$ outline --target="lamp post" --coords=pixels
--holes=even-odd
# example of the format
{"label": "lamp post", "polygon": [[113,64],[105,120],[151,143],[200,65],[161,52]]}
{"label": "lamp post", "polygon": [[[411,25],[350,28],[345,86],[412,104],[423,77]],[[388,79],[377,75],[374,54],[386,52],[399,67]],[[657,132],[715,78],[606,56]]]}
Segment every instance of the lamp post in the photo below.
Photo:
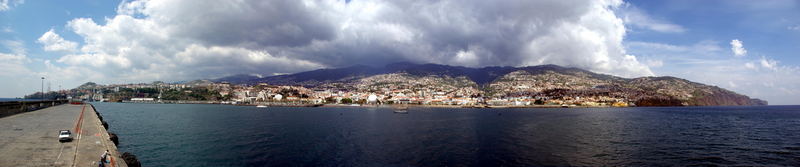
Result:
{"label": "lamp post", "polygon": [[44,100],[44,95],[43,86],[43,82],[45,78],[46,77],[41,77],[42,80],[41,85],[41,94],[42,92],[41,96],[41,100]]}

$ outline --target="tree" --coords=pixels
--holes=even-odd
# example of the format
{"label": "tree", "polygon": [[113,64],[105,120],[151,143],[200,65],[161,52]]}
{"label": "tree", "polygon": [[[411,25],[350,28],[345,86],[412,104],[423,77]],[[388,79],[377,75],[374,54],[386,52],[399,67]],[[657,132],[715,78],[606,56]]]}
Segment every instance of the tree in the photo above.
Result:
{"label": "tree", "polygon": [[349,98],[343,98],[341,101],[341,103],[345,104],[349,104],[353,103],[353,100]]}
{"label": "tree", "polygon": [[534,104],[539,105],[544,105],[545,103],[545,101],[541,99],[536,99],[538,100],[535,100]]}
{"label": "tree", "polygon": [[333,103],[337,100],[335,98],[331,97],[326,97],[325,100],[326,103]]}

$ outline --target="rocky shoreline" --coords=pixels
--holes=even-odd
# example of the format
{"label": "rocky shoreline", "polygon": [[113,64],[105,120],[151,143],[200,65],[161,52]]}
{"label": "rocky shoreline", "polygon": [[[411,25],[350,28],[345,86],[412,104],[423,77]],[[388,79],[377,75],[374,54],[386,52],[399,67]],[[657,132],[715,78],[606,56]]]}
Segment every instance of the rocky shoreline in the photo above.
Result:
{"label": "rocky shoreline", "polygon": [[[104,121],[102,116],[96,108],[91,104],[87,104],[91,106],[98,118],[100,120],[103,127],[106,131],[108,133],[109,139],[113,142],[115,147],[119,145],[119,137],[114,133],[109,131],[109,124],[105,121]],[[128,167],[142,167],[141,163],[135,155],[129,152],[123,152],[120,156],[125,162]]]}

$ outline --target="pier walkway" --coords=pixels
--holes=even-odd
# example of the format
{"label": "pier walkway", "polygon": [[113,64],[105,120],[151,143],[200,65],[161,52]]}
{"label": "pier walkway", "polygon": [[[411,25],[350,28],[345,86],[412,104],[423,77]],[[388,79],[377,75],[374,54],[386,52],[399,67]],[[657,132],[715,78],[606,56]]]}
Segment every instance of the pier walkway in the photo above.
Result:
{"label": "pier walkway", "polygon": [[[101,155],[105,150],[109,150],[111,163],[107,163],[106,166],[121,167],[127,167],[124,161],[120,158],[115,144],[110,140],[107,132],[91,105],[87,104],[76,105],[64,104],[30,112],[22,113],[0,118],[0,166],[58,166],[81,167],[97,167]],[[58,137],[59,130],[71,130],[73,139],[71,142],[59,142]]]}

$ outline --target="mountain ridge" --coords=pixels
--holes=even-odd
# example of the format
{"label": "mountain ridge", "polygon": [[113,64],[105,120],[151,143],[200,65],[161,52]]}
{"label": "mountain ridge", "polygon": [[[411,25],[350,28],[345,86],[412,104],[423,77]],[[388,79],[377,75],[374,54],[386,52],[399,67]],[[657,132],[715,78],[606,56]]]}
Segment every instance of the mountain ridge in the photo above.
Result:
{"label": "mountain ridge", "polygon": [[382,67],[378,67],[363,65],[356,65],[340,68],[330,68],[307,71],[290,74],[262,77],[258,77],[247,74],[238,74],[209,80],[216,82],[228,82],[238,84],[269,83],[286,82],[291,82],[300,83],[313,80],[316,81],[334,81],[346,79],[349,77],[368,76],[383,74],[403,72],[418,76],[433,75],[466,76],[480,84],[488,83],[501,76],[521,68],[526,70],[547,69],[564,69],[588,71],[577,68],[566,67],[550,64],[544,65],[520,67],[502,66],[492,66],[477,68],[458,66],[454,66],[430,63],[422,64],[417,64],[405,62],[389,63]]}

